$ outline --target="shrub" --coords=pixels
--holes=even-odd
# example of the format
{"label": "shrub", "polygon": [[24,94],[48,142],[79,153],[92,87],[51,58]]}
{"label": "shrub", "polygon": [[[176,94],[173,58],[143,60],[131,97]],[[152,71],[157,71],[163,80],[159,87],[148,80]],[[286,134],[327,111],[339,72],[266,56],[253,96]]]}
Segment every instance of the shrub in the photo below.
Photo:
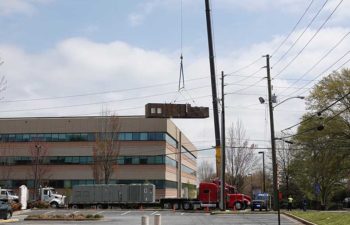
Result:
{"label": "shrub", "polygon": [[50,207],[49,203],[48,203],[41,201],[31,201],[33,202],[28,202],[28,208],[35,208],[42,209],[46,209]]}
{"label": "shrub", "polygon": [[20,204],[22,203],[12,202],[11,205],[11,207],[13,211],[17,211],[21,210],[22,205]]}
{"label": "shrub", "polygon": [[94,217],[94,218],[98,219],[103,218],[103,216],[99,214],[95,214]]}

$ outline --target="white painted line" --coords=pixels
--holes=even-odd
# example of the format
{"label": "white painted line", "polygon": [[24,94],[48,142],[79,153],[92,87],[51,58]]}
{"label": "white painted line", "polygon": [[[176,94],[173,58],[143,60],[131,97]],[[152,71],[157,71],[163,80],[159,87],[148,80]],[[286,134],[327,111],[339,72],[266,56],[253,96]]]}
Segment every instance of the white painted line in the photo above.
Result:
{"label": "white painted line", "polygon": [[45,215],[55,212],[54,209],[53,211],[49,211],[44,213],[44,215]]}
{"label": "white painted line", "polygon": [[80,211],[75,211],[71,214],[75,214],[79,212]]}
{"label": "white painted line", "polygon": [[120,215],[125,215],[131,212],[132,211],[128,211],[123,213]]}
{"label": "white painted line", "polygon": [[95,215],[103,213],[105,211],[101,211],[97,213],[95,213]]}
{"label": "white painted line", "polygon": [[181,213],[181,215],[184,215],[186,213]]}
{"label": "white painted line", "polygon": [[149,215],[153,215],[159,212],[157,211],[154,212]]}

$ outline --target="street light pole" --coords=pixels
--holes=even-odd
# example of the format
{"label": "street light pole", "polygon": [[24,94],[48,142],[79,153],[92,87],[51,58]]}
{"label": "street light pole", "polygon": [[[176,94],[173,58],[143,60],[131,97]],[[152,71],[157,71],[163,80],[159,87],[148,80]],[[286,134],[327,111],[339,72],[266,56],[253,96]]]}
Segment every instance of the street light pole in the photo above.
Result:
{"label": "street light pole", "polygon": [[261,151],[257,153],[262,154],[263,158],[263,193],[266,193],[265,176],[265,166],[264,153],[265,152]]}
{"label": "street light pole", "polygon": [[280,212],[279,201],[278,196],[279,198],[279,193],[277,181],[277,162],[276,153],[275,138],[273,109],[272,100],[272,89],[271,85],[270,66],[270,57],[267,53],[266,58],[267,79],[268,83],[268,100],[269,108],[270,120],[271,140],[272,156],[273,182],[274,202],[274,210],[277,210],[278,218],[278,225],[280,225]]}

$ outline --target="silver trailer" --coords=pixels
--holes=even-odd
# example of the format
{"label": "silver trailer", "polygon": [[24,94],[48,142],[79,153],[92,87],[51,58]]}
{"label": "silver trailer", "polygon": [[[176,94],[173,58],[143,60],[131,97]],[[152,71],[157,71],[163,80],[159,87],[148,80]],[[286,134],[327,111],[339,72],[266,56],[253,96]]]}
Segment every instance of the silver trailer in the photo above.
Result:
{"label": "silver trailer", "polygon": [[71,202],[69,205],[73,207],[80,207],[93,206],[105,208],[109,206],[130,207],[136,207],[139,205],[156,203],[155,200],[155,185],[151,184],[132,184],[128,185],[124,184],[110,184],[106,185],[81,185],[73,187]]}

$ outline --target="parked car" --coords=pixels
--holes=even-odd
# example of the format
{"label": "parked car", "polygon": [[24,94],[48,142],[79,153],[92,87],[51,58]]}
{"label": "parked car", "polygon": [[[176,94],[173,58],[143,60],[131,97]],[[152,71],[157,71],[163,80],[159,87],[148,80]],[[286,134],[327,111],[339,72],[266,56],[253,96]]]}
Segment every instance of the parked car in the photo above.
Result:
{"label": "parked car", "polygon": [[9,203],[2,201],[0,201],[0,219],[2,219],[6,220],[11,218],[12,216],[12,209],[10,205],[9,204]]}

